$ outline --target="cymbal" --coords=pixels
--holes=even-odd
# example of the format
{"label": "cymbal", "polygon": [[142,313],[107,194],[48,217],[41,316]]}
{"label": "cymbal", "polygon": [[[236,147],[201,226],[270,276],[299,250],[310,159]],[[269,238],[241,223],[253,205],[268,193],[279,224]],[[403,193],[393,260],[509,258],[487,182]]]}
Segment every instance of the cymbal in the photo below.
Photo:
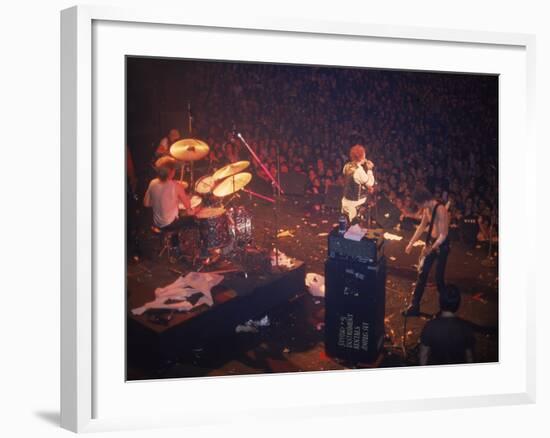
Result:
{"label": "cymbal", "polygon": [[215,187],[216,183],[214,179],[211,175],[205,175],[200,178],[199,178],[195,184],[195,191],[200,194],[202,195],[206,195],[210,193],[211,193],[212,189]]}
{"label": "cymbal", "polygon": [[187,189],[189,186],[188,182],[181,180],[175,181],[178,183],[185,189]]}
{"label": "cymbal", "polygon": [[156,169],[165,168],[172,168],[172,169],[176,167],[177,162],[173,157],[164,155],[156,160],[154,165]]}
{"label": "cymbal", "polygon": [[186,138],[188,139],[183,139],[176,142],[170,146],[170,154],[175,158],[182,161],[196,161],[201,159],[207,156],[210,149],[207,143],[197,139],[191,138]]}
{"label": "cymbal", "polygon": [[225,166],[216,171],[212,176],[217,181],[236,174],[240,172],[249,167],[250,163],[249,161],[237,161],[239,162],[232,163]]}
{"label": "cymbal", "polygon": [[234,193],[240,190],[246,186],[250,182],[252,178],[252,174],[247,172],[242,172],[225,179],[214,188],[213,192],[214,196],[219,197],[224,197]]}

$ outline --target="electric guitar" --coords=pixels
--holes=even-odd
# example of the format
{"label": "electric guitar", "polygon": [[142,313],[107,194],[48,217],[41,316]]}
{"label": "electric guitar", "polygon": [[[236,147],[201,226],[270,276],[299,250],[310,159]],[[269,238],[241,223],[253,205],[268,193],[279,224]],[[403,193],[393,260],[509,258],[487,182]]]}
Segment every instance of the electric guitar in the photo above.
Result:
{"label": "electric guitar", "polygon": [[420,273],[423,267],[426,257],[430,254],[432,250],[432,246],[429,242],[431,238],[431,234],[435,220],[436,214],[437,214],[437,210],[440,205],[446,205],[440,202],[439,201],[435,206],[433,211],[432,216],[429,227],[426,237],[424,241],[426,245],[422,249],[420,254],[417,267],[417,271]]}
{"label": "electric guitar", "polygon": [[419,258],[417,266],[417,271],[420,273],[423,267],[426,258],[429,254],[431,249],[431,245],[430,245],[426,242],[425,246],[422,249]]}

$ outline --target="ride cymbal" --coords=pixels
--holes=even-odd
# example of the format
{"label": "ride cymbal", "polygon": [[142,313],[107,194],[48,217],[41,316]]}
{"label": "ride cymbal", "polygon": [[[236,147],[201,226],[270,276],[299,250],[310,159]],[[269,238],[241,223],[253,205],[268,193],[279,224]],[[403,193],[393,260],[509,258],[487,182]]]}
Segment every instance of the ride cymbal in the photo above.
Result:
{"label": "ride cymbal", "polygon": [[247,172],[243,172],[226,178],[214,188],[213,192],[214,196],[221,198],[227,196],[236,192],[240,190],[246,186],[250,182],[252,178],[252,174]]}
{"label": "ride cymbal", "polygon": [[225,178],[239,173],[249,167],[250,163],[249,161],[237,161],[239,162],[232,163],[225,166],[216,171],[212,176],[217,181]]}

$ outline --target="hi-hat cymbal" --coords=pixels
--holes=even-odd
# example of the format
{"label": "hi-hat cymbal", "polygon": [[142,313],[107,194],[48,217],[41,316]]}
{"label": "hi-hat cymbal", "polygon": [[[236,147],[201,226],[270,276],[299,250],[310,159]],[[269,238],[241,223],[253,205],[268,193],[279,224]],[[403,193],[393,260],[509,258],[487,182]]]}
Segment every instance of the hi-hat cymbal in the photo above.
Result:
{"label": "hi-hat cymbal", "polygon": [[155,161],[155,165],[154,165],[156,169],[164,168],[173,169],[177,167],[177,160],[170,156],[162,156]]}
{"label": "hi-hat cymbal", "polygon": [[226,178],[214,188],[213,192],[214,196],[221,198],[227,196],[236,192],[240,190],[246,186],[250,182],[252,178],[252,174],[247,172],[243,172]]}
{"label": "hi-hat cymbal", "polygon": [[196,161],[201,159],[207,156],[210,149],[207,143],[197,139],[191,138],[186,138],[178,141],[171,145],[170,150],[170,154],[177,159],[183,161]]}
{"label": "hi-hat cymbal", "polygon": [[243,171],[250,165],[250,161],[237,161],[239,162],[232,163],[225,166],[216,171],[212,176],[217,181],[236,174]]}

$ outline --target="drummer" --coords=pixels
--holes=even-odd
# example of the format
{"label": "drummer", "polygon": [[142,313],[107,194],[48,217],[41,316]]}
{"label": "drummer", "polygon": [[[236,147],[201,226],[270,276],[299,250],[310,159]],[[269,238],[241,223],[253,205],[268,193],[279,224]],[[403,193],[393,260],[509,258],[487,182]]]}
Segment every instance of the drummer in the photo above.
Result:
{"label": "drummer", "polygon": [[[174,179],[177,162],[173,157],[165,156],[158,159],[155,164],[158,177],[150,181],[149,185],[144,197],[144,206],[152,208],[154,225],[164,231],[176,231],[183,227],[191,226],[194,223],[193,216],[195,212],[191,205],[190,199],[185,190],[184,186]],[[172,237],[171,244],[172,248],[179,248],[179,242],[178,233],[174,233]],[[183,204],[187,212],[186,216],[180,218],[179,211],[179,202]]]}
{"label": "drummer", "polygon": [[179,130],[172,128],[169,132],[167,136],[162,138],[159,143],[155,151],[156,158],[164,156],[169,155],[169,150],[170,146],[181,138]]}

